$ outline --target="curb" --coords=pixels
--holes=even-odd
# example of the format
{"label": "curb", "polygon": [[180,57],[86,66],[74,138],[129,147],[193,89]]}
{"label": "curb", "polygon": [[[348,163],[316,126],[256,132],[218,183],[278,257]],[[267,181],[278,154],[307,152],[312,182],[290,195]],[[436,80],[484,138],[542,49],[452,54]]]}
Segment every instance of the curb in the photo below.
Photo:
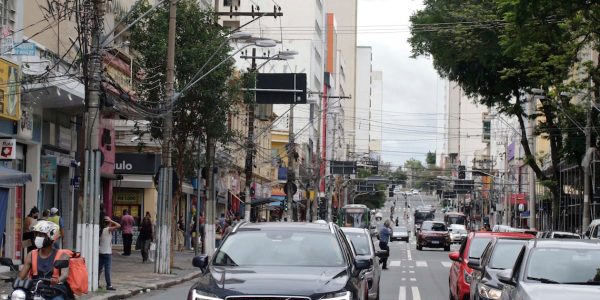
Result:
{"label": "curb", "polygon": [[160,281],[150,284],[145,287],[139,287],[137,286],[133,288],[128,290],[118,291],[113,293],[93,296],[89,298],[84,298],[87,300],[108,300],[123,299],[142,294],[149,290],[155,290],[159,289],[168,288],[181,283],[189,281],[200,275],[203,272],[199,271],[195,271],[179,277]]}

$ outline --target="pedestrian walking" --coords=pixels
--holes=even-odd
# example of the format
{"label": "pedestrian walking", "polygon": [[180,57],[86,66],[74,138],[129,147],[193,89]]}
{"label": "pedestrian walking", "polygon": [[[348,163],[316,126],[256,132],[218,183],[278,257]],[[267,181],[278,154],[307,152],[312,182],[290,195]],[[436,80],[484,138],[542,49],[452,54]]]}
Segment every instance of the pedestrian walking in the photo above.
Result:
{"label": "pedestrian walking", "polygon": [[384,222],[384,226],[381,229],[379,233],[379,248],[382,250],[387,251],[387,255],[381,258],[380,262],[382,263],[382,269],[388,269],[387,266],[387,261],[389,256],[389,252],[390,250],[388,245],[390,238],[392,234],[391,226],[391,222],[389,219]]}
{"label": "pedestrian walking", "polygon": [[228,219],[225,222],[225,227],[222,232],[222,240],[223,240],[233,231],[232,220]]}
{"label": "pedestrian walking", "polygon": [[111,279],[112,259],[112,236],[113,232],[117,231],[121,226],[119,223],[115,222],[109,217],[105,215],[103,222],[101,223],[100,234],[99,257],[99,265],[98,269],[99,275],[100,275],[104,269],[106,285],[106,290],[116,290],[112,285]]}
{"label": "pedestrian walking", "polygon": [[185,223],[182,216],[181,215],[177,223],[176,242],[177,251],[183,251],[185,237],[184,239],[185,226]]}
{"label": "pedestrian walking", "polygon": [[123,245],[123,251],[122,255],[127,256],[131,256],[131,248],[133,236],[133,226],[135,225],[135,221],[127,209],[124,209],[120,224],[121,225]]}
{"label": "pedestrian walking", "polygon": [[149,258],[150,245],[153,240],[154,233],[153,230],[153,226],[148,213],[144,218],[141,225],[139,238],[140,240],[140,247],[143,263],[147,262]]}
{"label": "pedestrian walking", "polygon": [[62,244],[62,239],[64,235],[64,226],[63,219],[62,219],[59,214],[59,210],[55,207],[50,208],[50,213],[47,219],[47,220],[52,222],[59,226],[59,240],[56,240],[54,244],[55,249],[60,249]]}
{"label": "pedestrian walking", "polygon": [[38,218],[39,212],[38,208],[35,205],[30,211],[30,212],[25,219],[24,230],[22,238],[23,244],[27,249],[28,253],[37,248],[34,244],[35,234],[33,230]]}

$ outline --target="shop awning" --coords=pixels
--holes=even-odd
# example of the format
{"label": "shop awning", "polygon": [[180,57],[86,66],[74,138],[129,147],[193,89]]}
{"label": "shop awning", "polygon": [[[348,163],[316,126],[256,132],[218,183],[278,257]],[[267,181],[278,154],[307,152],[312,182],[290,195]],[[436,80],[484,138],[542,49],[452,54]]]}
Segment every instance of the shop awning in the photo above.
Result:
{"label": "shop awning", "polygon": [[0,185],[22,185],[32,180],[31,174],[26,173],[0,166]]}

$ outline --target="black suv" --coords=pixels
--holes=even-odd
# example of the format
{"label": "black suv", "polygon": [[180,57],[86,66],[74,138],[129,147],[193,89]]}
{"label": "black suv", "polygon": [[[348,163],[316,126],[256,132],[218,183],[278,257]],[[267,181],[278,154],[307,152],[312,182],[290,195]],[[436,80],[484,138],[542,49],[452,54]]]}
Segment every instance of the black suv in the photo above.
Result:
{"label": "black suv", "polygon": [[193,258],[193,265],[202,269],[203,272],[199,279],[191,288],[188,296],[188,300],[238,300],[243,299],[280,300],[311,300],[315,299],[344,300],[363,300],[367,298],[368,288],[363,272],[372,266],[372,260],[353,256],[352,249],[340,228],[331,223],[278,223],[242,223],[236,226],[222,243],[213,257],[201,256]]}

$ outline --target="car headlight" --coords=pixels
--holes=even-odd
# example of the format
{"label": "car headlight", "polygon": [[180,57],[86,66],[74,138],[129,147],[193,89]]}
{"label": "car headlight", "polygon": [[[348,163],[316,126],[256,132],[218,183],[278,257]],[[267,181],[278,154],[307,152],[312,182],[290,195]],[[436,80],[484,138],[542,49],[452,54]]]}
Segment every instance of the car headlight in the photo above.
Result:
{"label": "car headlight", "polygon": [[484,285],[480,285],[478,288],[479,295],[482,297],[495,300],[500,299],[502,295],[502,290],[497,289]]}
{"label": "car headlight", "polygon": [[25,300],[27,296],[25,291],[21,289],[17,289],[13,291],[11,295],[11,300]]}
{"label": "car headlight", "polygon": [[345,292],[330,293],[321,298],[323,300],[351,300],[352,298],[352,293],[349,291],[343,291]]}
{"label": "car headlight", "polygon": [[214,296],[216,295],[209,294],[201,291],[195,290],[197,289],[192,289],[190,293],[189,300],[223,300],[220,298]]}
{"label": "car headlight", "polygon": [[470,284],[472,280],[472,275],[470,274],[465,270],[463,270],[464,280],[466,283]]}

